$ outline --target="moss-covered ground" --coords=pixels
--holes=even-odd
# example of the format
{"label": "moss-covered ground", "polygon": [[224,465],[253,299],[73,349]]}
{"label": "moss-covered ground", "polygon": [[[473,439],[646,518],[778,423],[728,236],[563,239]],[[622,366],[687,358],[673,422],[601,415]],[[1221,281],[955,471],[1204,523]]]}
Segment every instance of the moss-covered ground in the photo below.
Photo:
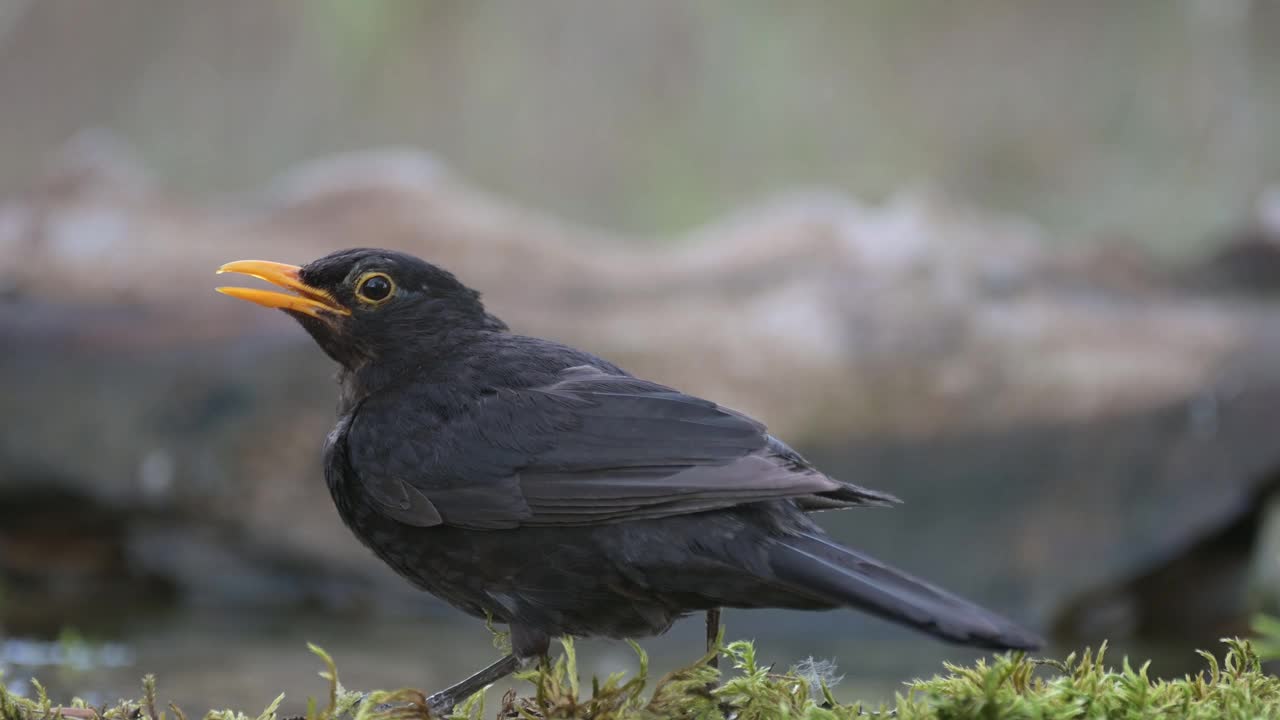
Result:
{"label": "moss-covered ground", "polygon": [[[892,704],[874,707],[837,702],[812,666],[777,673],[759,662],[752,642],[732,642],[722,648],[723,673],[706,665],[708,657],[659,678],[650,677],[646,653],[638,646],[635,672],[586,681],[578,676],[573,642],[566,640],[556,661],[518,676],[526,691],[497,698],[481,694],[455,709],[453,718],[547,718],[609,720],[664,718],[762,720],[793,718],[820,720],[879,716],[916,720],[956,720],[1189,718],[1199,720],[1280,718],[1280,679],[1264,670],[1262,660],[1280,654],[1280,624],[1262,620],[1260,640],[1227,639],[1222,660],[1204,651],[1204,668],[1197,674],[1169,680],[1151,679],[1144,665],[1124,659],[1111,665],[1103,649],[1072,654],[1060,662],[1011,653],[969,666],[947,665],[936,677],[906,682]],[[17,697],[0,688],[0,720],[52,720],[60,716],[77,720],[188,720],[191,716],[175,705],[162,705],[153,676],[143,679],[140,698],[94,708],[74,699],[62,704],[46,696],[37,682],[35,697]],[[329,696],[308,701],[305,720],[418,720],[428,717],[423,693],[413,690],[358,692],[343,688],[334,662],[320,648],[312,648],[325,667],[320,675],[329,681]],[[208,720],[276,720],[283,694],[269,708],[250,714],[237,710],[212,710],[202,716]]]}

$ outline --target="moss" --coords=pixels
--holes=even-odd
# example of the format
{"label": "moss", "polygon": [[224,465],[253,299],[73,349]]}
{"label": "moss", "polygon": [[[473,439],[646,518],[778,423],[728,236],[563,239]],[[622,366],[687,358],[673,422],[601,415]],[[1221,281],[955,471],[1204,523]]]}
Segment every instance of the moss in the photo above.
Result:
{"label": "moss", "polygon": [[[1258,643],[1237,639],[1227,640],[1224,661],[1202,651],[1207,667],[1195,675],[1167,681],[1148,678],[1146,663],[1136,667],[1125,658],[1117,668],[1105,665],[1105,647],[1072,655],[1062,661],[1033,659],[1021,654],[1004,655],[969,666],[946,665],[942,675],[907,683],[892,705],[872,708],[836,702],[821,680],[813,688],[799,670],[775,673],[758,662],[752,642],[732,642],[720,651],[734,669],[723,677],[706,663],[710,656],[657,679],[650,678],[646,653],[634,643],[639,668],[629,678],[624,673],[580,683],[573,641],[563,640],[563,651],[553,664],[518,675],[530,690],[519,697],[512,691],[495,703],[481,693],[456,709],[453,718],[547,718],[609,720],[642,720],[653,718],[768,720],[787,718],[826,720],[890,715],[905,720],[1155,718],[1213,719],[1280,718],[1280,679],[1264,671],[1261,660],[1280,649],[1280,624],[1262,622],[1258,627],[1265,635]],[[413,720],[428,717],[424,693],[412,690],[364,694],[343,688],[333,660],[319,648],[311,647],[326,667],[320,674],[330,683],[327,698],[309,700],[305,720]],[[60,716],[88,720],[187,720],[187,715],[174,704],[160,709],[154,677],[145,677],[140,699],[93,709],[78,700],[55,706],[37,682],[35,698],[19,698],[0,688],[0,720],[51,720]],[[209,711],[205,720],[276,720],[283,694],[262,712],[251,715],[233,710]]]}

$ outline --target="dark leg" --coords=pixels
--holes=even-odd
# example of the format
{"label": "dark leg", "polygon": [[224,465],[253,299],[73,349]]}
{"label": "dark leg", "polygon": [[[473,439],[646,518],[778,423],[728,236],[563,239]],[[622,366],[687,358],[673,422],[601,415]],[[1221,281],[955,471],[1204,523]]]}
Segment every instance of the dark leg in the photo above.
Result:
{"label": "dark leg", "polygon": [[433,716],[442,716],[450,712],[457,703],[464,700],[485,687],[511,674],[520,668],[522,663],[516,656],[510,654],[458,683],[431,695],[427,700],[428,708]]}
{"label": "dark leg", "polygon": [[[721,615],[721,608],[714,608],[706,611],[706,646],[708,653],[716,648],[719,635]],[[709,664],[711,667],[718,668],[718,653],[710,658]]]}

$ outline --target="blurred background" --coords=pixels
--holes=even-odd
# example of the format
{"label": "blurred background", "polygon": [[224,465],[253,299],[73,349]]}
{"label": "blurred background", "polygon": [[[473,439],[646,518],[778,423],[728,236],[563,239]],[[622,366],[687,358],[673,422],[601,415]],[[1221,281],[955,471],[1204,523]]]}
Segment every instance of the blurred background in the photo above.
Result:
{"label": "blurred background", "polygon": [[[0,667],[10,688],[30,691],[29,677],[95,702],[134,695],[143,672],[158,673],[162,697],[188,708],[264,705],[283,690],[290,710],[324,690],[306,641],[332,652],[349,687],[439,687],[496,657],[483,626],[410,589],[358,546],[337,520],[321,478],[319,448],[333,418],[332,368],[291,320],[213,295],[217,265],[247,256],[302,263],[335,248],[366,245],[404,248],[454,270],[518,330],[579,344],[638,372],[752,413],[834,475],[901,495],[904,507],[821,516],[840,539],[997,608],[1053,637],[1050,657],[1105,640],[1166,674],[1181,673],[1280,599],[1280,317],[1280,5],[1259,0],[880,2],[325,2],[0,0],[0,592]],[[977,656],[855,614],[727,611],[728,637],[756,638],[766,661],[785,667],[811,655],[838,661],[841,697],[887,701],[901,682]],[[663,672],[698,656],[702,633],[695,619],[646,644]],[[585,643],[590,673],[635,667],[624,643]]]}

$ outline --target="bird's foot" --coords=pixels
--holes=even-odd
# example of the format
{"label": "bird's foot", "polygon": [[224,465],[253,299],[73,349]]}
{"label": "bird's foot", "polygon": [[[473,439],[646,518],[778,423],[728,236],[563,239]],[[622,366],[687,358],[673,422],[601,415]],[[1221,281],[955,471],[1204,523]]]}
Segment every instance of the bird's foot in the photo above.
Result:
{"label": "bird's foot", "polygon": [[457,703],[456,698],[447,690],[443,690],[435,693],[427,697],[426,701],[427,709],[432,717],[445,717],[451,712]]}
{"label": "bird's foot", "polygon": [[491,684],[509,675],[520,667],[523,662],[513,655],[507,655],[491,665],[458,683],[428,696],[426,701],[428,710],[433,717],[442,717],[451,712],[457,703],[484,689]]}
{"label": "bird's foot", "polygon": [[[366,703],[370,697],[368,693],[362,693],[351,707],[353,712]],[[389,703],[381,703],[374,707],[375,713],[386,713],[394,709],[396,705]],[[285,716],[280,720],[307,720],[306,716],[302,715],[297,715],[293,716]],[[67,717],[73,717],[68,714]]]}

